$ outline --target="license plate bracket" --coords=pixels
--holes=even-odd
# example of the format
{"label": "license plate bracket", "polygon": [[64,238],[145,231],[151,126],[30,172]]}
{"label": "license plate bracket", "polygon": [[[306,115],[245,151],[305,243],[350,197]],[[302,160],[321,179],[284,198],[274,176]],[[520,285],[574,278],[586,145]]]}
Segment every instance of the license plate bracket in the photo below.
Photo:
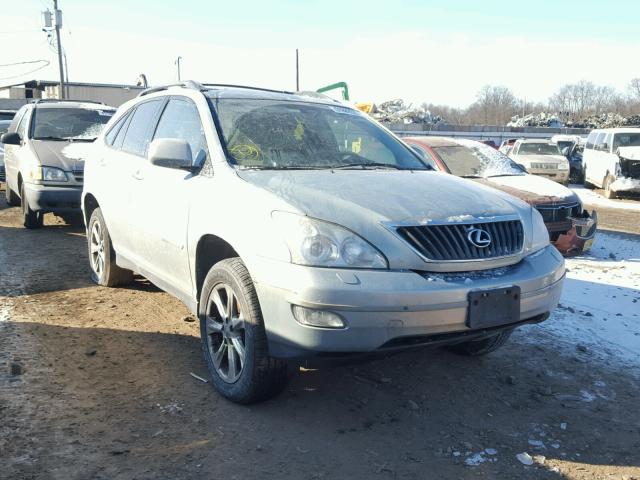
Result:
{"label": "license plate bracket", "polygon": [[519,321],[520,315],[520,304],[521,290],[519,286],[508,286],[500,288],[487,290],[470,291],[468,295],[469,304],[466,324],[469,328],[476,329],[486,328],[509,324]]}

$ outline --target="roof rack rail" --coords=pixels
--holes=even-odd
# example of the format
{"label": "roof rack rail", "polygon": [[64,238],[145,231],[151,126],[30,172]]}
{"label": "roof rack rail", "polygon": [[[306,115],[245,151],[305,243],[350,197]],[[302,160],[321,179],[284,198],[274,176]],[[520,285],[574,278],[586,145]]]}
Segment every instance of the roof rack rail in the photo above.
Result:
{"label": "roof rack rail", "polygon": [[304,96],[331,101],[335,103],[341,103],[340,101],[325,94],[317,92],[318,91],[298,91],[293,93],[297,94],[295,95]]}
{"label": "roof rack rail", "polygon": [[243,85],[227,84],[213,84],[207,83],[202,85],[205,87],[221,87],[240,88],[259,91],[263,91],[275,93],[290,94],[295,94],[295,92],[283,90],[270,89],[266,88],[256,87]]}
{"label": "roof rack rail", "polygon": [[64,102],[85,103],[89,103],[94,104],[105,105],[104,102],[95,101],[91,100],[67,99],[61,99],[48,98],[44,99],[34,99],[31,103],[37,104],[44,103],[55,103]]}
{"label": "roof rack rail", "polygon": [[204,86],[198,82],[191,80],[184,81],[170,84],[161,85],[154,87],[149,88],[144,90],[138,94],[138,98],[139,97],[166,90],[172,87],[179,87],[191,89],[200,91],[204,90]]}

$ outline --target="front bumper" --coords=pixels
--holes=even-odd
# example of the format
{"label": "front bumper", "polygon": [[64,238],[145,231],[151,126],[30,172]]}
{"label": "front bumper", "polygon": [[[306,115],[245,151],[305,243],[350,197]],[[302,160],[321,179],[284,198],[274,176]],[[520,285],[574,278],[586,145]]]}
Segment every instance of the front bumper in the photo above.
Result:
{"label": "front bumper", "polygon": [[570,170],[558,170],[540,169],[536,169],[530,168],[527,169],[528,173],[550,179],[557,182],[561,183],[565,183],[569,181]]}
{"label": "front bumper", "polygon": [[571,217],[568,221],[569,225],[565,225],[562,229],[554,230],[554,224],[547,224],[552,239],[556,237],[553,243],[558,250],[565,256],[571,256],[579,254],[589,250],[593,243],[596,234],[598,218],[596,211],[592,211],[589,215],[585,210],[582,217]]}
{"label": "front bumper", "polygon": [[25,183],[25,192],[29,205],[32,210],[43,212],[64,213],[76,213],[80,211],[82,186],[73,186],[63,187]]}
{"label": "front bumper", "polygon": [[[389,346],[405,344],[404,339],[447,337],[440,334],[452,334],[449,343],[455,343],[464,334],[484,333],[467,328],[468,292],[515,285],[521,287],[520,322],[541,320],[556,307],[560,297],[565,270],[563,258],[552,245],[512,266],[483,271],[451,274],[433,274],[409,271],[381,271],[314,268],[261,259],[252,262],[251,270],[260,302],[269,342],[270,354],[279,357],[298,357],[380,351]],[[347,326],[343,329],[330,329],[305,326],[297,322],[292,313],[292,304],[310,308],[330,311],[342,316]],[[501,328],[517,326],[518,322],[500,327]]]}

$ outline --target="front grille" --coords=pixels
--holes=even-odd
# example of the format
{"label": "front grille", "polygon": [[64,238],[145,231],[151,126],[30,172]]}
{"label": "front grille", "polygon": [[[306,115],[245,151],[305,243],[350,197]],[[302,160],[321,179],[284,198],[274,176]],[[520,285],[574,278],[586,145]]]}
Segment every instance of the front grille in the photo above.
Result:
{"label": "front grille", "polygon": [[566,204],[564,205],[550,206],[542,205],[534,207],[541,213],[544,223],[558,222],[567,220],[571,217],[576,217],[580,215],[580,204]]}
{"label": "front grille", "polygon": [[[523,247],[524,235],[522,224],[519,220],[506,220],[508,221],[483,222],[468,224],[454,224],[398,227],[397,232],[407,243],[427,259],[437,261],[460,261],[493,258],[514,255],[521,251]],[[484,248],[474,245],[468,238],[469,232],[474,229],[482,229],[490,235],[490,243]]]}
{"label": "front grille", "polygon": [[0,182],[6,182],[6,177],[5,168],[4,166],[0,166]]}
{"label": "front grille", "polygon": [[83,170],[73,170],[72,172],[74,177],[77,182],[81,183],[83,182],[84,172]]}
{"label": "front grille", "polygon": [[558,168],[558,164],[556,163],[531,163],[531,167],[532,169],[553,170],[557,170]]}

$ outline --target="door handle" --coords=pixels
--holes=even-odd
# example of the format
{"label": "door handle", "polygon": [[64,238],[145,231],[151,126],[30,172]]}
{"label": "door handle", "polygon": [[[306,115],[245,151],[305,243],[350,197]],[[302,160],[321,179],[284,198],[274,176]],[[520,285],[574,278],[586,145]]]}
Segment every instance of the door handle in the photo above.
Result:
{"label": "door handle", "polygon": [[143,180],[143,178],[144,178],[142,173],[141,170],[137,170],[136,172],[132,174],[133,178],[137,180]]}

